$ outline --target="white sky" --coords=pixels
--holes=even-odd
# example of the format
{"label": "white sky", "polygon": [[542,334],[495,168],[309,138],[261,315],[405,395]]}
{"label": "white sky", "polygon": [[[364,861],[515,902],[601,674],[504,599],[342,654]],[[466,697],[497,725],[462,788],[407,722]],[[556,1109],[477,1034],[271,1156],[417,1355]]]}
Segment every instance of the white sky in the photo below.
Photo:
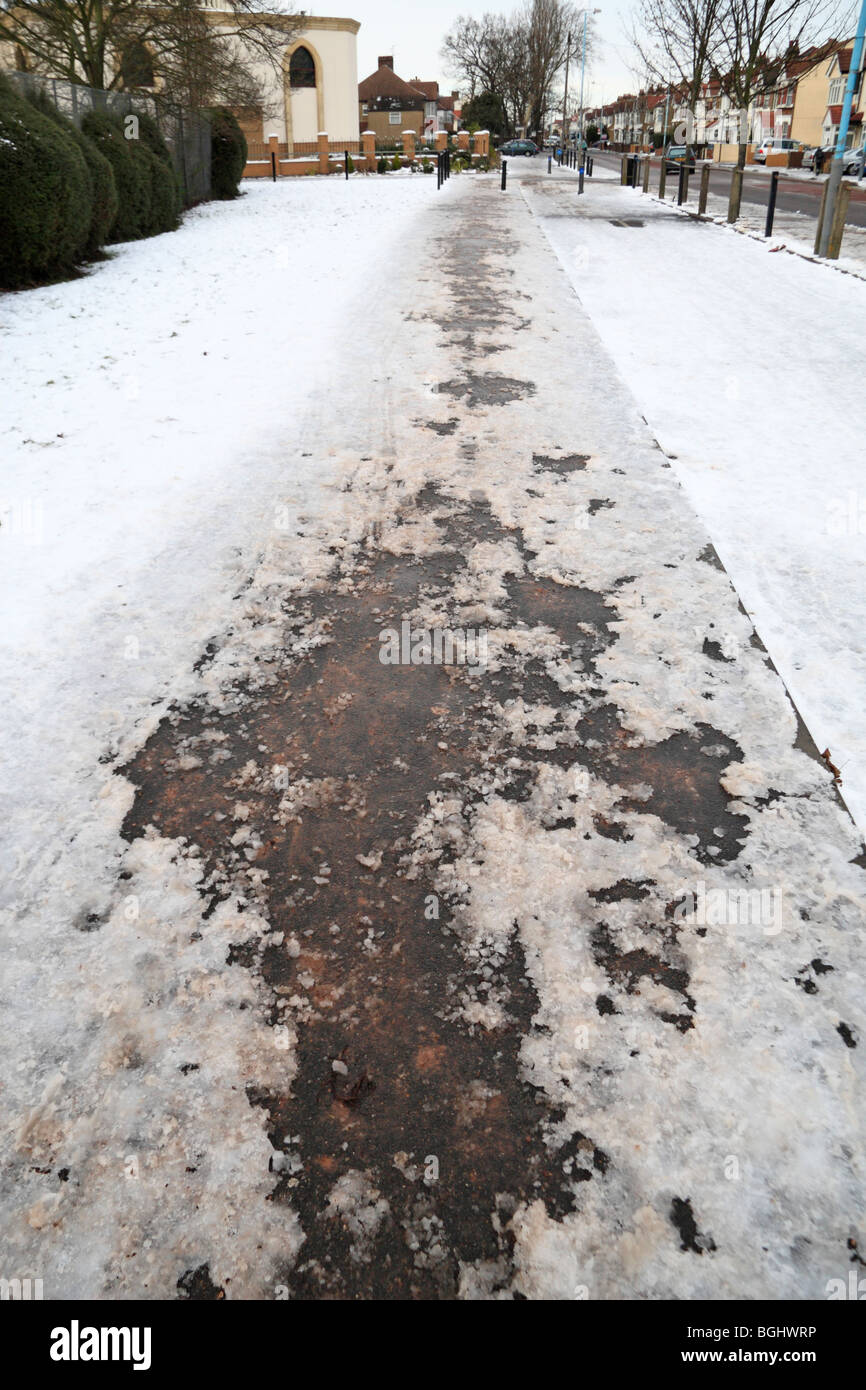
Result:
{"label": "white sky", "polygon": [[[459,14],[471,14],[479,18],[486,11],[511,13],[517,6],[516,0],[450,0],[431,6],[418,4],[416,0],[350,0],[343,8],[324,8],[320,5],[310,12],[318,14],[337,14],[354,18],[361,22],[358,44],[359,80],[376,70],[378,55],[394,54],[396,72],[405,79],[437,80],[446,92],[459,87],[456,77],[445,69],[440,54],[443,36]],[[600,15],[596,16],[598,43],[596,56],[587,70],[585,105],[591,106],[611,101],[620,93],[633,90],[637,84],[630,67],[633,56],[623,30],[632,6],[632,0],[602,0]]]}

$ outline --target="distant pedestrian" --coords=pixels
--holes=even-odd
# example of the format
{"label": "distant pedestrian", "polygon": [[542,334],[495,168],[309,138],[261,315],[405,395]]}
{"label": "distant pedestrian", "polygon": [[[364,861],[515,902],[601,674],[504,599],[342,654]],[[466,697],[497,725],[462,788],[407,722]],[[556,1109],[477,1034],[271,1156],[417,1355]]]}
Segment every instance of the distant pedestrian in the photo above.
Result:
{"label": "distant pedestrian", "polygon": [[813,168],[816,175],[820,175],[822,172],[824,160],[824,152],[823,148],[816,148],[813,161]]}

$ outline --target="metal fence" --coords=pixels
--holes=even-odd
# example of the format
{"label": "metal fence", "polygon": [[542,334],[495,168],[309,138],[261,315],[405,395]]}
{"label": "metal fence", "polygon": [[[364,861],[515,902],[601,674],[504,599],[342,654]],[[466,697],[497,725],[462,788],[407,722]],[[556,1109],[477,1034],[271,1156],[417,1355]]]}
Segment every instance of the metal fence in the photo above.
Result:
{"label": "metal fence", "polygon": [[79,127],[85,115],[92,110],[105,111],[122,118],[130,114],[147,113],[154,119],[168,147],[181,184],[184,205],[188,207],[210,197],[211,126],[204,116],[180,108],[146,93],[102,90],[32,73],[7,71],[3,74],[25,95],[40,91],[45,93],[57,109]]}

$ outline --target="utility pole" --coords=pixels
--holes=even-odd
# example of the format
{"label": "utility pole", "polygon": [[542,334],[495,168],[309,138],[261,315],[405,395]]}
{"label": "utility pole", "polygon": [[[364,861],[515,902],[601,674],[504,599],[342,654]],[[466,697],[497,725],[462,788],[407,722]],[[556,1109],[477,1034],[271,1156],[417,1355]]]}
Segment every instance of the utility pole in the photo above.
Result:
{"label": "utility pole", "polygon": [[854,93],[861,66],[866,30],[866,0],[862,0],[857,32],[851,60],[835,150],[828,183],[818,255],[827,258],[829,248],[834,209],[842,177],[844,156]]}

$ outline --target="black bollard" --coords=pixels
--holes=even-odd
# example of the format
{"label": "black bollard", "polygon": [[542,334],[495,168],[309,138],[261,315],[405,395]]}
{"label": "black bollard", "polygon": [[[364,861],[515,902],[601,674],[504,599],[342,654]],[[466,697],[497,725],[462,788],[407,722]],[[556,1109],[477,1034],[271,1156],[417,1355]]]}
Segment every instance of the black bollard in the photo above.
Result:
{"label": "black bollard", "polygon": [[505,191],[507,184],[507,162],[504,158],[502,161],[501,176],[501,191]]}
{"label": "black bollard", "polygon": [[276,182],[276,157],[273,151],[271,153],[272,179],[272,181]]}
{"label": "black bollard", "polygon": [[349,153],[347,149],[344,153],[344,161],[345,175],[347,181],[349,177]]}
{"label": "black bollard", "polygon": [[548,160],[548,173],[550,174],[552,170],[552,155],[549,155]]}
{"label": "black bollard", "polygon": [[776,203],[779,174],[778,170],[772,171],[768,201],[765,231],[765,237],[769,238],[772,234]]}

